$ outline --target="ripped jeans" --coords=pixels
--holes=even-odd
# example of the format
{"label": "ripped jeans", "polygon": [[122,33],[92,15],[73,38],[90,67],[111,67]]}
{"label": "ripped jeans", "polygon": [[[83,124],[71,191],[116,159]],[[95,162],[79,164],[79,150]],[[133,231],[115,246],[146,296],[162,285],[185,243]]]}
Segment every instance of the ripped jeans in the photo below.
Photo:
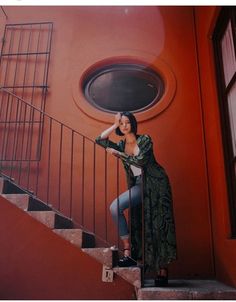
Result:
{"label": "ripped jeans", "polygon": [[121,238],[121,239],[125,239],[129,238],[129,231],[126,219],[124,215],[124,210],[128,209],[130,205],[132,207],[139,205],[142,201],[142,198],[141,193],[142,195],[141,182],[141,174],[140,176],[136,176],[135,184],[131,189],[126,191],[123,193],[111,203],[110,207],[110,211],[113,219],[119,229],[119,234]]}

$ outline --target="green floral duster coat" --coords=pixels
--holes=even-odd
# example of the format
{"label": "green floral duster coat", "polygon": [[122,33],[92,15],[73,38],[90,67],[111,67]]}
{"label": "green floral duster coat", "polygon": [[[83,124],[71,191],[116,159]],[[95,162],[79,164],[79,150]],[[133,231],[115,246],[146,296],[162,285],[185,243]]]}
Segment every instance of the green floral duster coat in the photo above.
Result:
{"label": "green floral duster coat", "polygon": [[[123,153],[125,149],[125,142],[123,139],[117,144],[107,139],[96,138],[96,143],[104,147],[114,148],[122,153],[121,159],[125,169],[129,188],[133,186],[135,180],[129,165],[132,164],[143,168],[143,189],[144,193],[143,200],[144,222],[144,229],[143,233],[144,241],[144,255],[145,271],[148,272],[158,271],[160,267],[166,267],[172,260],[176,259],[176,241],[171,189],[168,177],[164,169],[156,161],[153,152],[153,144],[150,135],[137,135],[137,144],[140,150],[138,156],[129,156]],[[142,259],[142,205],[131,208],[131,233],[132,255],[133,259]]]}

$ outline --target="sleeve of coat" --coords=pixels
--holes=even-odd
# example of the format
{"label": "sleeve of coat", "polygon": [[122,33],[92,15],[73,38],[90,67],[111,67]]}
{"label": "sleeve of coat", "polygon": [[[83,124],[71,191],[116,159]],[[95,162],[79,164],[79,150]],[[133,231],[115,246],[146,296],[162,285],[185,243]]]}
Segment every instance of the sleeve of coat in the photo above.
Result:
{"label": "sleeve of coat", "polygon": [[141,167],[144,167],[147,163],[149,160],[152,150],[153,145],[151,137],[148,135],[143,135],[143,136],[139,145],[139,154],[135,156],[131,156],[127,155],[124,153],[122,153],[121,158],[128,163],[131,164]]}
{"label": "sleeve of coat", "polygon": [[107,139],[102,139],[101,136],[98,136],[95,140],[96,143],[101,146],[105,148],[112,148],[118,151],[121,151],[120,146],[121,145],[117,144],[106,138]]}

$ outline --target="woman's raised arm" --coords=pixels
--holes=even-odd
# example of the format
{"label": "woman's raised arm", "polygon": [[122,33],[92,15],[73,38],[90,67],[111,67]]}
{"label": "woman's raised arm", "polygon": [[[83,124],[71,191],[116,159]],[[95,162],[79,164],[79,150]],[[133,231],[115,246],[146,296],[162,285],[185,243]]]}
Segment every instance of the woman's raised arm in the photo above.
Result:
{"label": "woman's raised arm", "polygon": [[119,126],[121,115],[122,114],[118,113],[115,116],[115,121],[113,125],[107,129],[102,132],[95,140],[95,142],[105,148],[113,148],[117,150],[119,150],[119,148],[117,144],[113,142],[108,139],[109,135]]}

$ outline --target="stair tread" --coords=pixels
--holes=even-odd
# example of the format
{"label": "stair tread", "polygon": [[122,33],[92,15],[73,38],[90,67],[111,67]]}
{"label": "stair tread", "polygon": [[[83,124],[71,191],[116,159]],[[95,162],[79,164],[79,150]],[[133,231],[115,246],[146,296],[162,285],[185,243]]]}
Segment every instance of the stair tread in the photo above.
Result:
{"label": "stair tread", "polygon": [[127,281],[133,285],[137,288],[140,288],[141,286],[141,271],[140,267],[136,266],[132,266],[134,267],[114,267],[113,270],[116,274],[120,276]]}
{"label": "stair tread", "polygon": [[29,195],[27,194],[22,193],[18,194],[14,193],[3,193],[0,195],[5,196],[10,196],[8,197],[15,196],[17,197],[22,196],[27,196],[29,199]]}
{"label": "stair tread", "polygon": [[130,266],[128,267],[114,267],[114,270],[121,271],[140,271],[141,270],[139,266]]}
{"label": "stair tread", "polygon": [[110,248],[110,247],[96,247],[94,248],[82,248],[82,252],[83,251],[93,257],[101,263],[106,266],[110,268],[112,268],[118,256],[118,251]]}
{"label": "stair tread", "polygon": [[26,194],[16,194],[12,193],[14,194],[0,194],[3,197],[9,201],[13,204],[25,211],[27,211],[29,202],[29,196]]}
{"label": "stair tread", "polygon": [[146,280],[146,287],[137,290],[138,299],[151,300],[181,299],[234,299],[236,298],[236,288],[231,287],[220,282],[216,280],[169,280],[169,285],[166,287],[151,287],[154,285],[152,280]]}
{"label": "stair tread", "polygon": [[51,210],[49,211],[28,211],[28,212],[33,214],[34,215],[35,214],[36,215],[40,213],[45,214],[49,214],[50,213],[54,215],[55,215],[57,214],[53,211]]}
{"label": "stair tread", "polygon": [[94,248],[83,248],[84,251],[93,252],[100,251],[102,252],[105,251],[103,252],[114,251],[108,247],[96,247]]}
{"label": "stair tread", "polygon": [[[236,292],[236,288],[231,287],[220,282],[216,280],[196,280],[176,279],[173,279],[169,280],[169,286],[160,288],[161,287],[148,287],[142,288],[142,290],[147,291],[154,290],[152,291],[157,291],[164,290],[162,291],[177,290],[188,290],[192,291],[196,290],[203,291],[213,291],[211,290],[218,291],[222,291],[222,290],[226,291],[230,291],[232,290]],[[153,281],[151,280],[146,280],[151,283]]]}
{"label": "stair tread", "polygon": [[71,242],[73,244],[81,248],[93,248],[95,245],[95,238],[94,234],[90,233],[87,232],[82,229],[78,228],[74,228],[76,229],[54,229],[53,231],[60,236]]}
{"label": "stair tread", "polygon": [[24,199],[22,198],[26,199],[26,197],[29,201],[29,196],[26,194],[7,194],[3,193],[5,194],[0,194],[2,196],[7,199],[11,200],[12,199]]}
{"label": "stair tread", "polygon": [[114,253],[112,252],[117,252],[117,250],[113,250],[108,247],[95,247],[93,248],[83,248],[82,250],[87,253],[92,255],[97,256],[111,255]]}
{"label": "stair tread", "polygon": [[69,229],[54,229],[54,231],[60,233],[60,232],[67,233],[80,233],[82,232],[88,234],[93,235],[92,233],[82,230],[84,229],[76,228],[73,228]]}
{"label": "stair tread", "polygon": [[84,231],[82,229],[78,228],[74,228],[72,229],[56,229],[53,231],[62,232],[68,232],[72,231],[75,232],[79,232]]}
{"label": "stair tread", "polygon": [[48,227],[52,229],[54,228],[55,222],[55,217],[56,213],[52,211],[28,211],[28,214],[36,219],[47,226]]}

